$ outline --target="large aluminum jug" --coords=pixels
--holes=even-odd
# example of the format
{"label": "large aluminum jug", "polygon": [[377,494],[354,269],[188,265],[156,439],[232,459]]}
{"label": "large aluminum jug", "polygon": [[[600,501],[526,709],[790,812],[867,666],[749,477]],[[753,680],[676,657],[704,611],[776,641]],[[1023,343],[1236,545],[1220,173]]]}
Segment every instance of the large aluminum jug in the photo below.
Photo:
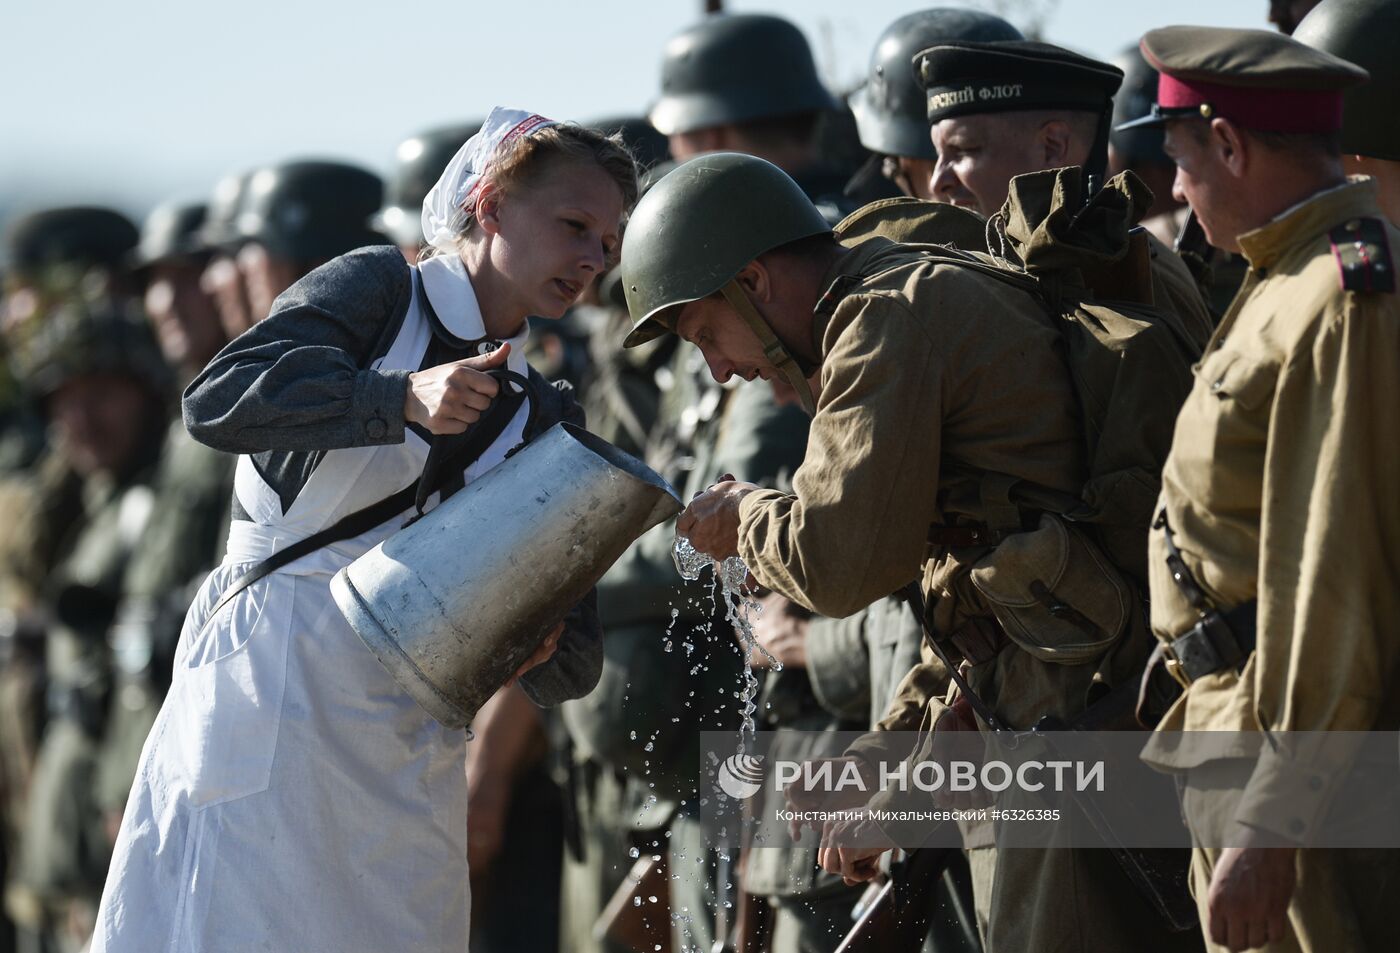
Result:
{"label": "large aluminum jug", "polygon": [[339,571],[331,582],[332,596],[352,627],[404,689],[440,723],[460,729],[538,647],[547,633],[644,531],[681,511],[683,505],[667,482],[635,458],[581,428],[561,422],[419,519]]}

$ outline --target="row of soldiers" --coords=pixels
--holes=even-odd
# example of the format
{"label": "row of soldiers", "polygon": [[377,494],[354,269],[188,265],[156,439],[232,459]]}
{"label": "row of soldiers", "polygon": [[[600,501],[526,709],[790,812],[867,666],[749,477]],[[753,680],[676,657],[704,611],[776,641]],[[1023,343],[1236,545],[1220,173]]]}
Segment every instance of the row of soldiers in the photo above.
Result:
{"label": "row of soldiers", "polygon": [[[3,333],[11,367],[0,452],[8,476],[3,487],[4,666],[0,688],[7,910],[22,950],[75,951],[84,943],[137,755],[163,692],[191,590],[222,555],[235,461],[195,444],[170,416],[175,388],[263,314],[281,291],[318,264],[359,245],[388,240],[417,256],[421,196],[474,127],[469,124],[409,138],[387,190],[370,172],[340,162],[285,162],[221,181],[207,204],[159,208],[140,231],[105,209],[63,209],[31,216],[9,232]],[[843,618],[824,618],[779,595],[767,595],[755,631],[764,650],[744,659],[708,593],[680,587],[669,556],[673,527],[660,527],[633,547],[598,587],[607,658],[597,690],[545,717],[517,692],[503,692],[479,715],[469,768],[474,942],[479,949],[696,949],[761,940],[775,950],[832,951],[847,931],[862,889],[821,868],[814,846],[716,853],[701,824],[700,730],[734,728],[736,691],[747,669],[759,677],[763,728],[916,728],[949,676],[921,652],[922,625],[905,603],[890,598]],[[988,219],[1004,206],[1016,175],[1079,166],[1092,188],[1131,168],[1152,191],[1132,206],[1146,215],[1149,294],[1172,322],[1185,354],[1201,352],[1240,280],[1244,261],[1212,248],[1190,229],[1159,130],[1110,131],[1111,120],[1141,115],[1155,98],[1156,74],[1134,47],[1120,68],[1041,45],[1005,57],[978,45],[1023,40],[1011,23],[974,11],[937,8],[901,17],[880,36],[865,84],[844,104],[822,85],[802,32],[780,17],[714,16],[674,37],[663,53],[662,90],[646,122],[611,120],[658,180],[672,161],[719,150],[761,157],[789,174],[846,242],[872,235],[986,251]],[[614,272],[558,327],[534,329],[532,364],[579,387],[594,431],[651,462],[688,498],[722,475],[784,489],[805,457],[808,419],[795,396],[760,382],[716,384],[699,353],[666,336],[627,351],[616,346],[628,323],[621,280]],[[937,877],[926,949],[1076,948],[1064,923],[1151,922],[1127,896],[1079,907],[997,868],[989,831],[978,831]],[[1371,69],[1373,83],[1350,94],[1343,143],[1353,170],[1376,176],[1388,217],[1400,219],[1399,149],[1382,103],[1397,80],[1374,43],[1399,8],[1381,0],[1326,0],[1309,40]],[[933,107],[929,91],[995,81],[1036,91],[1010,108]],[[1028,692],[1013,720],[1031,720],[1039,700]],[[1032,883],[1068,875],[1045,869],[1019,872]]]}

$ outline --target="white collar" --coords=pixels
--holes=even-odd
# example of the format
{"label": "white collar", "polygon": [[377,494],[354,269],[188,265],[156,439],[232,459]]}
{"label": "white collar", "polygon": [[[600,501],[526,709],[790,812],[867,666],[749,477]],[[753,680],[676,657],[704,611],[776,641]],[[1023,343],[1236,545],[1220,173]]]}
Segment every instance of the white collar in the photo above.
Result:
{"label": "white collar", "polygon": [[[465,341],[477,341],[487,337],[479,304],[464,264],[458,255],[446,253],[433,256],[419,265],[424,290],[439,320],[448,332]],[[507,367],[524,375],[528,369],[524,351],[529,332],[528,319],[516,335],[504,340],[511,344],[511,352],[507,360]]]}

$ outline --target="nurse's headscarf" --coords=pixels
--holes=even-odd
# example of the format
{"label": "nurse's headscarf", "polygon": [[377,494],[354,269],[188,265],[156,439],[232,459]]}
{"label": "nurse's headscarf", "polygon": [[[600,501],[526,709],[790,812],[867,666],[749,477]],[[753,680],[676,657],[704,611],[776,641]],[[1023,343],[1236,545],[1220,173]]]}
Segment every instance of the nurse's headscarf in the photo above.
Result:
{"label": "nurse's headscarf", "polygon": [[520,110],[500,107],[491,110],[479,132],[466,142],[450,161],[439,179],[424,199],[421,220],[423,234],[430,245],[442,251],[454,252],[461,227],[467,215],[474,214],[477,193],[486,171],[499,150],[519,138],[556,124],[554,120]]}

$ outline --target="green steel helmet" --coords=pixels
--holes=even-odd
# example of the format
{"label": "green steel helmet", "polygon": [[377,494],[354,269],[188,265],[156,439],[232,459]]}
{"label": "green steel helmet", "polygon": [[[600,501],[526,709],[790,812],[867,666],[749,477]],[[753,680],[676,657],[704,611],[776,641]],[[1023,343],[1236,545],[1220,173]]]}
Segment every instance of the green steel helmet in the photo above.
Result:
{"label": "green steel helmet", "polygon": [[624,348],[642,344],[674,328],[675,307],[721,291],[745,265],[766,252],[800,239],[831,232],[831,226],[791,177],[771,163],[755,157],[733,153],[711,153],[682,163],[650,189],[633,211],[623,242],[620,267],[625,298],[634,326],[624,342]]}
{"label": "green steel helmet", "polygon": [[388,236],[400,247],[415,246],[423,242],[421,222],[423,200],[461,146],[480,129],[481,123],[477,121],[423,132],[403,141],[396,151],[394,169],[386,183],[384,206],[369,221],[369,226]]}
{"label": "green steel helmet", "polygon": [[148,215],[142,227],[139,243],[132,257],[133,263],[137,268],[147,268],[161,262],[179,260],[192,261],[200,259],[207,250],[200,237],[206,218],[208,207],[202,203],[170,203],[160,204]]}
{"label": "green steel helmet", "polygon": [[1122,85],[1113,100],[1113,128],[1108,139],[1111,145],[1129,167],[1142,163],[1172,164],[1163,149],[1165,135],[1164,126],[1135,127],[1123,129],[1116,128],[1150,113],[1156,100],[1158,73],[1147,61],[1139,46],[1135,44],[1115,56],[1111,63],[1125,73]]}
{"label": "green steel helmet", "polygon": [[1400,59],[1395,48],[1400,38],[1400,0],[1324,0],[1303,19],[1293,35],[1294,39],[1354,63],[1370,72],[1370,82],[1345,90],[1342,138],[1344,153],[1400,162],[1400,123],[1397,119],[1396,99],[1400,97]]}
{"label": "green steel helmet", "polygon": [[137,227],[125,216],[109,207],[74,206],[41,210],[18,219],[6,230],[4,246],[7,270],[17,275],[38,274],[54,267],[122,269],[139,238]]}
{"label": "green steel helmet", "polygon": [[240,242],[237,231],[237,221],[252,173],[239,173],[223,177],[216,183],[208,205],[204,223],[197,238],[207,251],[235,248]]}
{"label": "green steel helmet", "polygon": [[297,261],[327,260],[364,245],[383,244],[386,239],[367,225],[370,216],[380,207],[383,191],[381,180],[369,171],[350,164],[328,161],[290,161],[252,173],[235,224],[239,241],[260,243],[274,256]]}
{"label": "green steel helmet", "polygon": [[1018,29],[1000,17],[968,9],[936,8],[906,14],[886,28],[877,41],[864,85],[850,98],[862,145],[879,154],[935,160],[927,115],[927,95],[919,84],[913,61],[919,51],[953,41],[988,42],[1025,39]]}
{"label": "green steel helmet", "polygon": [[162,356],[147,318],[133,299],[109,295],[90,297],[73,295],[46,313],[35,331],[13,355],[15,369],[25,387],[37,398],[46,398],[71,378],[89,374],[111,373],[129,376],[148,386],[156,396],[166,397],[173,382],[172,370]]}
{"label": "green steel helmet", "polygon": [[811,49],[798,27],[784,18],[760,14],[719,14],[708,18],[673,37],[666,45],[662,66],[661,96],[648,115],[653,126],[664,135],[685,133],[716,126],[837,109],[839,105],[819,79]]}

